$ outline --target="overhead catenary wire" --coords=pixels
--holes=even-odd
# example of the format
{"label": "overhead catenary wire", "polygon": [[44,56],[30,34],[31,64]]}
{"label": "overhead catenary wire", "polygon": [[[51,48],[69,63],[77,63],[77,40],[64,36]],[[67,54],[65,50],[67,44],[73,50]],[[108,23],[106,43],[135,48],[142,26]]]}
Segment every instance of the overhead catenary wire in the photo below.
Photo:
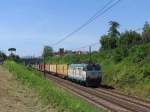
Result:
{"label": "overhead catenary wire", "polygon": [[142,28],[139,28],[135,29],[131,30],[133,29],[125,29],[125,31],[142,31],[144,29]]}
{"label": "overhead catenary wire", "polygon": [[73,35],[79,31],[86,26],[92,22],[105,13],[120,2],[122,0],[116,0],[118,1],[114,0],[110,0],[103,8],[99,10],[89,19],[83,24],[79,27],[70,33],[68,34],[64,37],[52,45],[53,46],[55,46],[61,43],[65,40]]}
{"label": "overhead catenary wire", "polygon": [[94,46],[101,44],[99,42],[95,42],[95,43],[90,44],[76,48],[72,49],[72,51],[77,50],[84,48],[88,48],[90,45],[91,47]]}
{"label": "overhead catenary wire", "polygon": [[133,31],[140,31],[144,29],[142,28],[138,28]]}

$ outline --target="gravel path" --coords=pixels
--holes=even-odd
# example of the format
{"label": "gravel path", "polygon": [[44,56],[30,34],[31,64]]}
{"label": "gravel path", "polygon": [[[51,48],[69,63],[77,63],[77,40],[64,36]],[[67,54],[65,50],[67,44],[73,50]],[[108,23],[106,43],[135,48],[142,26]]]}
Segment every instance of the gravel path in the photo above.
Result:
{"label": "gravel path", "polygon": [[19,84],[19,83],[12,79],[11,74],[1,66],[0,67],[0,112],[56,112],[56,109],[53,109],[51,105],[47,105],[47,106],[42,105],[40,101],[39,100],[38,96],[34,91]]}

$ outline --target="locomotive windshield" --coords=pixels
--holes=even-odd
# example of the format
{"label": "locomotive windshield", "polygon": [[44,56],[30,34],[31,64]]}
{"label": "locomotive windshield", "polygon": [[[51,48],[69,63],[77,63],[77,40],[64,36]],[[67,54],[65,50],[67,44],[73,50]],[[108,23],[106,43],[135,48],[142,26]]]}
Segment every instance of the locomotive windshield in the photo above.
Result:
{"label": "locomotive windshield", "polygon": [[96,70],[100,70],[100,68],[101,70],[100,65],[98,65],[98,64],[94,66],[95,71]]}
{"label": "locomotive windshield", "polygon": [[95,64],[97,65],[93,64],[93,65],[89,64],[88,66],[87,64],[87,70],[90,71],[94,70],[99,71],[101,68],[99,64]]}

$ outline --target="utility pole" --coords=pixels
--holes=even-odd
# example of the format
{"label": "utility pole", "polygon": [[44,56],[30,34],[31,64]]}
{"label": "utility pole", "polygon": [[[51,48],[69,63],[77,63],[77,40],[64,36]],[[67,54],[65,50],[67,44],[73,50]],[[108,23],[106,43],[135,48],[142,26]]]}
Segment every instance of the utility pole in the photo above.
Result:
{"label": "utility pole", "polygon": [[46,78],[45,66],[45,55],[43,56],[44,66],[44,77]]}
{"label": "utility pole", "polygon": [[91,46],[89,46],[89,62],[91,65]]}

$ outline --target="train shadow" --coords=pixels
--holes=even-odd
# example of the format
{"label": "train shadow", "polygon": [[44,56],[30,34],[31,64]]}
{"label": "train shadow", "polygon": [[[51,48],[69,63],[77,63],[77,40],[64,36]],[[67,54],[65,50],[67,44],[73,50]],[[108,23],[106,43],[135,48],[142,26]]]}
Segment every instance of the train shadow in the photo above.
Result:
{"label": "train shadow", "polygon": [[102,84],[98,87],[106,89],[116,89],[114,87],[109,85],[103,84]]}

